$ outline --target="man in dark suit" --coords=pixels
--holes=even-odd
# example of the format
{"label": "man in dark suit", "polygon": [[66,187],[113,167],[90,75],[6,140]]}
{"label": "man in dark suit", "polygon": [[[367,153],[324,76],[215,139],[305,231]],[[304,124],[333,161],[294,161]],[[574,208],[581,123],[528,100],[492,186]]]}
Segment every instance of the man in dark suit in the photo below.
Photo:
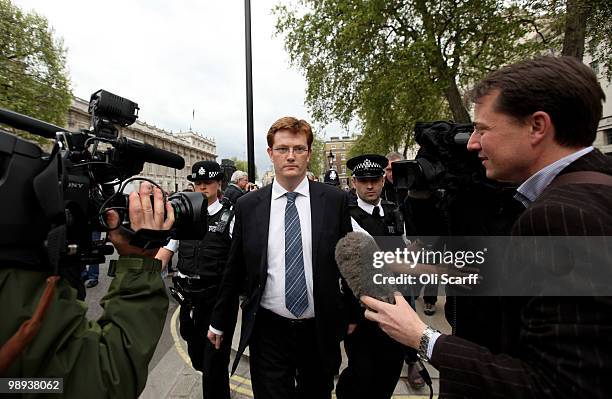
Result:
{"label": "man in dark suit", "polygon": [[[505,67],[491,74],[476,86],[470,95],[475,103],[475,129],[468,144],[469,150],[478,152],[488,178],[520,184],[516,198],[527,207],[511,230],[514,236],[580,236],[612,236],[612,160],[591,146],[595,138],[605,96],[592,70],[577,60],[569,57],[542,57]],[[397,305],[388,305],[364,296],[363,301],[370,309],[365,316],[378,322],[382,329],[398,341],[415,348],[440,371],[440,398],[608,398],[612,395],[612,299],[608,297],[505,297],[501,307],[503,322],[500,353],[494,353],[469,341],[437,332],[423,323],[401,297],[397,296]]]}
{"label": "man in dark suit", "polygon": [[[233,371],[247,344],[250,349],[251,376],[254,395],[259,398],[330,398],[334,379],[340,364],[339,342],[347,332],[349,304],[356,305],[356,301],[344,294],[341,288],[342,281],[334,257],[335,246],[338,240],[352,229],[344,192],[324,184],[310,181],[305,177],[310,156],[313,134],[307,122],[291,117],[284,117],[275,122],[269,130],[267,137],[268,147],[267,151],[275,170],[274,182],[260,190],[246,194],[237,201],[232,246],[218,301],[212,316],[208,338],[218,347],[224,331],[230,329],[231,304],[246,280],[246,299],[242,306],[242,325],[240,342]],[[354,321],[359,317],[359,307],[352,307]]]}

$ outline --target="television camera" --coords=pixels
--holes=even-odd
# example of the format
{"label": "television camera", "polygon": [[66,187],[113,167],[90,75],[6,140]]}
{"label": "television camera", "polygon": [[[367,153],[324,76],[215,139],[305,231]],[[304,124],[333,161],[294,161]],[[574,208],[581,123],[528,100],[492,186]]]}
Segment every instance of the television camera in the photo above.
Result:
{"label": "television camera", "polygon": [[481,182],[484,177],[484,170],[481,166],[476,155],[467,151],[466,146],[473,129],[473,125],[465,123],[461,124],[443,121],[434,122],[416,122],[414,132],[414,138],[420,148],[414,160],[397,161],[392,164],[394,180],[398,189],[421,190],[453,189],[476,182]]}
{"label": "television camera", "polygon": [[46,154],[39,146],[0,128],[0,202],[4,208],[0,216],[2,228],[0,232],[0,260],[4,263],[17,264],[24,268],[58,270],[58,265],[66,267],[105,262],[105,256],[113,253],[113,247],[102,241],[91,242],[91,231],[106,231],[110,229],[105,220],[107,210],[117,210],[122,221],[120,228],[133,235],[132,243],[146,248],[162,244],[170,238],[202,239],[206,231],[206,200],[201,193],[178,193],[166,198],[173,207],[176,221],[171,231],[159,233],[140,231],[135,234],[129,227],[127,195],[123,192],[128,183],[137,180],[151,180],[133,177],[141,172],[145,161],[177,169],[184,168],[184,159],[178,155],[126,137],[120,137],[119,128],[131,125],[138,117],[138,104],[101,89],[92,94],[88,109],[91,119],[91,129],[75,132],[8,110],[0,109],[0,123],[54,140],[51,152]]}
{"label": "television camera", "polygon": [[414,234],[435,236],[505,234],[516,217],[513,201],[515,186],[497,182],[487,179],[485,170],[480,162],[476,153],[467,150],[467,143],[473,130],[472,123],[456,123],[443,121],[416,122],[414,132],[415,141],[420,146],[415,159],[392,162],[392,168],[395,190],[408,192],[405,208],[405,220],[413,223]]}

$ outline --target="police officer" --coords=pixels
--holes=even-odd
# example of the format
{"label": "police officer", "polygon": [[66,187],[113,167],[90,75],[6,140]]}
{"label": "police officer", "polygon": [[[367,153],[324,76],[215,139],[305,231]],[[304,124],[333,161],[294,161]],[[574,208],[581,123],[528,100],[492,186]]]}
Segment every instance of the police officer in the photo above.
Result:
{"label": "police officer", "polygon": [[[338,398],[391,398],[400,375],[404,359],[404,347],[396,341],[390,339],[377,325],[363,318],[353,332],[345,338],[344,344],[348,360],[348,367],[341,372],[335,392]],[[352,171],[352,181],[357,193],[357,199],[349,203],[349,211],[354,230],[359,230],[358,225],[375,238],[393,236],[401,236],[403,232],[403,223],[394,203],[380,199],[384,183],[384,169],[388,162],[385,157],[373,154],[366,154],[349,159],[346,164]]]}
{"label": "police officer", "polygon": [[[165,266],[178,249],[178,273],[173,279],[175,287],[171,290],[180,303],[180,334],[187,341],[189,354],[194,368],[203,372],[203,397],[207,399],[214,398],[230,398],[228,368],[233,330],[226,333],[230,339],[224,340],[218,352],[206,338],[212,310],[214,306],[230,247],[234,213],[230,201],[217,199],[223,176],[220,165],[213,161],[200,161],[193,164],[192,174],[186,178],[194,183],[195,191],[205,194],[208,201],[208,231],[203,240],[171,240],[169,244],[158,252],[157,258],[161,259]],[[235,325],[238,302],[233,316]]]}
{"label": "police officer", "polygon": [[387,159],[383,156],[372,154],[367,154],[348,159],[346,166],[352,170],[352,181],[357,193],[356,201],[349,204],[353,224],[357,223],[364,229],[373,236],[401,236],[403,232],[403,223],[400,213],[396,211],[396,205],[392,202],[381,199],[381,194],[384,183],[384,168],[387,164]]}
{"label": "police officer", "polygon": [[331,169],[327,171],[326,172],[324,176],[324,183],[330,185],[338,187],[340,183],[337,171],[335,170]]}

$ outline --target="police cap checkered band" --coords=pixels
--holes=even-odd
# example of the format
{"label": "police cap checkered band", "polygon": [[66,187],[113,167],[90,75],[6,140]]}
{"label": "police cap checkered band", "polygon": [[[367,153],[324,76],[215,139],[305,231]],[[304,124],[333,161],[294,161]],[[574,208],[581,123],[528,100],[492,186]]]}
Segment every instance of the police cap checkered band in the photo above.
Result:
{"label": "police cap checkered band", "polygon": [[379,177],[384,175],[384,170],[387,165],[388,161],[385,157],[375,154],[365,154],[352,158],[347,161],[347,167],[353,171],[353,176],[358,178],[361,177]]}
{"label": "police cap checkered band", "polygon": [[208,180],[217,180],[219,181],[223,179],[223,174],[219,164],[213,161],[200,161],[192,164],[192,171],[191,175],[186,178],[191,181]]}

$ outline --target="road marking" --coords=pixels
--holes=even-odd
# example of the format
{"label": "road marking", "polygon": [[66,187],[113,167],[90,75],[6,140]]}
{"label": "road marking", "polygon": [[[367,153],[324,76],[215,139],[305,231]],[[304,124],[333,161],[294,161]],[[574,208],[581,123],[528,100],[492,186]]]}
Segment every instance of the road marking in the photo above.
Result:
{"label": "road marking", "polygon": [[253,391],[247,388],[235,385],[230,382],[229,387],[230,385],[230,390],[250,397],[254,397]]}
{"label": "road marking", "polygon": [[192,366],[191,360],[189,356],[185,351],[181,343],[181,339],[177,331],[176,324],[177,326],[177,319],[179,315],[180,311],[180,306],[178,306],[175,311],[172,317],[171,322],[171,334],[172,334],[175,346],[179,355],[189,366]]}
{"label": "road marking", "polygon": [[[171,319],[171,332],[177,352],[182,359],[191,367],[191,361],[189,356],[183,348],[182,341],[178,333],[176,325],[177,325],[177,321],[180,311],[180,306],[178,306]],[[254,397],[253,391],[245,387],[230,382],[230,390],[249,397]],[[242,384],[252,386],[251,379],[236,375],[232,375],[230,379],[238,384]],[[427,398],[429,395],[393,395],[391,399],[420,399]],[[335,392],[332,393],[332,397],[336,398]],[[200,374],[202,372],[196,371]]]}
{"label": "road marking", "polygon": [[242,384],[246,384],[250,386],[252,385],[250,379],[240,376],[236,375],[232,375],[231,378],[233,380],[237,382]]}
{"label": "road marking", "polygon": [[394,395],[393,394],[392,399],[418,399],[429,398],[429,395]]}

